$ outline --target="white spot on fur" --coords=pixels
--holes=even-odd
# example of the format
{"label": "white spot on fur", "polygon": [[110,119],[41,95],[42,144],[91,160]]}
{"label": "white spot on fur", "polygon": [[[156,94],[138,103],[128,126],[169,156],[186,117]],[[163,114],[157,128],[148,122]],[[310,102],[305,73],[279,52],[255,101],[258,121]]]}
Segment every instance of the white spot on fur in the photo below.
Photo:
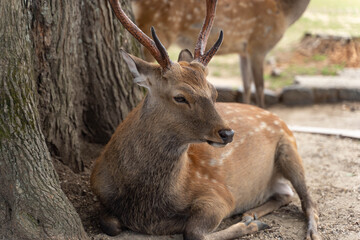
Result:
{"label": "white spot on fur", "polygon": [[211,182],[216,183],[217,183],[217,180],[215,179],[211,179]]}
{"label": "white spot on fur", "polygon": [[223,165],[224,160],[230,156],[232,154],[233,150],[232,148],[226,152],[222,153],[219,159],[218,164],[219,166]]}
{"label": "white spot on fur", "polygon": [[187,14],[186,17],[187,20],[191,20],[192,19],[192,15],[191,14]]}
{"label": "white spot on fur", "polygon": [[277,120],[276,120],[273,122],[275,125],[279,125],[281,123]]}
{"label": "white spot on fur", "polygon": [[265,122],[261,122],[259,127],[261,128],[259,129],[264,129],[268,126],[267,125]]}
{"label": "white spot on fur", "polygon": [[262,116],[258,114],[257,113],[256,118],[260,119],[261,117]]}
{"label": "white spot on fur", "polygon": [[154,17],[154,20],[157,20],[160,16],[160,12],[156,12],[153,17]]}
{"label": "white spot on fur", "polygon": [[206,173],[204,176],[204,179],[208,180],[209,178],[209,177]]}
{"label": "white spot on fur", "polygon": [[196,172],[196,176],[197,178],[201,178],[201,176],[199,172],[197,170]]}
{"label": "white spot on fur", "polygon": [[203,166],[205,163],[205,161],[203,160],[200,162]]}
{"label": "white spot on fur", "polygon": [[209,161],[209,165],[211,166],[215,166],[217,162],[217,160],[213,158],[212,157]]}
{"label": "white spot on fur", "polygon": [[248,120],[253,120],[254,118],[250,116],[246,118],[250,119]]}
{"label": "white spot on fur", "polygon": [[224,159],[225,158],[221,157],[218,162],[219,167],[220,166],[223,165],[223,161]]}
{"label": "white spot on fur", "polygon": [[239,6],[244,7],[242,8],[246,8],[249,6],[247,4],[241,1],[239,1]]}

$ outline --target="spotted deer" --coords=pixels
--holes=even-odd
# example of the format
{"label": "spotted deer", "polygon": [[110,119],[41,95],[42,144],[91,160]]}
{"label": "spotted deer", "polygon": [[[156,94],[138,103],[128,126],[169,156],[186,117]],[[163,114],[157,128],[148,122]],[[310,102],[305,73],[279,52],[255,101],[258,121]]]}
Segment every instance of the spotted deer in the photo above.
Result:
{"label": "spotted deer", "polygon": [[[231,239],[267,228],[269,226],[257,219],[291,202],[293,192],[287,181],[290,181],[300,198],[302,207],[307,219],[307,239],[320,239],[317,229],[317,213],[306,186],[302,161],[298,153],[294,137],[283,121],[273,114],[263,109],[238,103],[216,103],[217,91],[206,79],[207,65],[220,46],[223,38],[222,32],[214,45],[205,54],[204,51],[214,18],[217,0],[206,0],[207,12],[193,55],[189,50],[180,51],[178,62],[172,62],[152,27],[152,40],[146,35],[125,15],[118,0],[109,0],[115,15],[129,32],[150,51],[159,64],[150,63],[122,51],[122,56],[135,78],[136,83],[148,89],[147,94],[143,100],[118,127],[94,165],[91,177],[92,190],[98,197],[104,208],[103,212],[100,216],[100,224],[104,232],[110,235],[118,235],[123,228],[147,234],[162,235],[183,233],[184,239],[190,240],[217,239]],[[243,220],[221,231],[214,231],[223,219],[243,212]]]}
{"label": "spotted deer", "polygon": [[[222,29],[227,39],[219,50],[218,54],[238,53],[240,57],[240,66],[244,88],[243,101],[250,104],[251,94],[251,83],[254,79],[256,90],[256,101],[259,106],[265,107],[264,90],[263,63],[266,55],[280,40],[287,28],[297,20],[302,15],[311,0],[221,0],[218,5],[217,16],[209,40],[214,42],[218,30]],[[201,27],[204,9],[203,0],[133,0],[133,7],[135,14],[137,25],[147,34],[149,34],[150,25],[156,27],[159,32],[159,38],[161,38],[166,48],[175,42],[183,48],[192,49],[196,40],[197,33]],[[152,58],[149,52],[145,51],[146,60],[151,60]]]}

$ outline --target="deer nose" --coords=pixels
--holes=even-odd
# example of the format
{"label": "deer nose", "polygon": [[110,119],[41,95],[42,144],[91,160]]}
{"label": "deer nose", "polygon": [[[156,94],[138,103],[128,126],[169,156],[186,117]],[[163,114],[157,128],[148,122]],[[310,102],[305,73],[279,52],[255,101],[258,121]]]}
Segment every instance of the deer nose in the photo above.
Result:
{"label": "deer nose", "polygon": [[218,133],[221,138],[225,144],[232,142],[234,134],[234,131],[231,129],[221,129],[223,130],[219,130]]}

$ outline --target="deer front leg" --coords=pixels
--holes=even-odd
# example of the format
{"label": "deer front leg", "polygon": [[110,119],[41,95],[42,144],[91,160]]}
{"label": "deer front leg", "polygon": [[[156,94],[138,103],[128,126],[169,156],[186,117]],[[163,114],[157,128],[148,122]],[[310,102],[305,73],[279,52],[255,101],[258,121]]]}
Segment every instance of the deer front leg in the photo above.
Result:
{"label": "deer front leg", "polygon": [[243,220],[244,222],[248,222],[266,215],[278,209],[283,206],[288,205],[291,201],[291,197],[290,195],[280,194],[275,194],[266,202],[262,205],[256,208],[252,209],[248,211],[243,214]]}
{"label": "deer front leg", "polygon": [[196,211],[193,214],[188,220],[185,229],[184,236],[184,240],[228,240],[236,238],[244,235],[249,234],[268,228],[266,224],[256,220],[254,221],[250,221],[246,223],[242,222],[237,223],[223,230],[216,232],[212,232],[217,228],[220,223],[230,212],[230,207],[224,204],[217,202],[212,202],[212,204],[204,204]]}
{"label": "deer front leg", "polygon": [[294,194],[290,186],[285,182],[284,182],[282,178],[278,178],[274,183],[272,187],[272,193],[269,199],[262,205],[248,211],[243,214],[243,221],[247,221],[262,217],[280,208],[281,207],[286,205],[290,203]]}

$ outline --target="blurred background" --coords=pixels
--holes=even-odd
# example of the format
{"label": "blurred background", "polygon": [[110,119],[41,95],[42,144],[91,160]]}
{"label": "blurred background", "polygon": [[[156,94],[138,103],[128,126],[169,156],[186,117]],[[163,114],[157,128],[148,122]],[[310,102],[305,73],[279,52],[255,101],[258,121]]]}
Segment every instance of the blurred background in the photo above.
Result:
{"label": "blurred background", "polygon": [[[309,5],[303,16],[288,29],[286,31],[283,38],[267,56],[265,64],[265,84],[266,88],[277,91],[286,86],[293,84],[295,75],[335,75],[340,71],[347,67],[356,68],[360,67],[360,0],[311,0]],[[209,80],[220,85],[231,86],[242,85],[239,64],[239,59],[238,54],[225,55],[215,56],[209,64],[210,75]],[[169,49],[170,57],[175,61],[181,49],[174,44]],[[304,37],[307,33],[313,36]],[[351,38],[351,43],[346,41]]]}

